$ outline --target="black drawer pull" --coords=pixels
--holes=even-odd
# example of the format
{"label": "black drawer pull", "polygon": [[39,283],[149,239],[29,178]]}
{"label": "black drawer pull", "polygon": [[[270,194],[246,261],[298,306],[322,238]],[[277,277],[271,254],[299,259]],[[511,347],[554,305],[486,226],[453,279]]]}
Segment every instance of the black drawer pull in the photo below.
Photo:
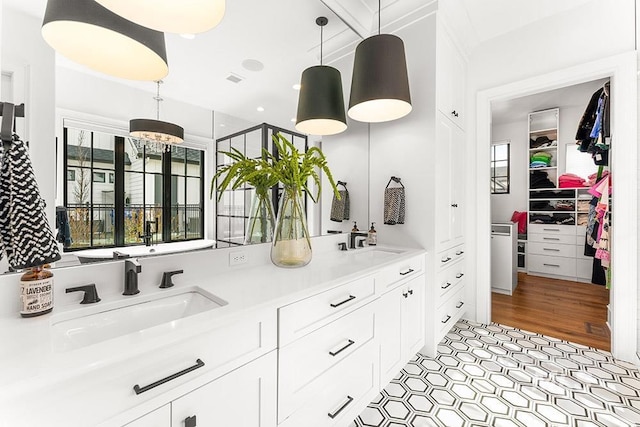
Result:
{"label": "black drawer pull", "polygon": [[559,241],[561,239],[559,238],[555,238],[543,237],[543,241],[544,240]]}
{"label": "black drawer pull", "polygon": [[543,263],[544,266],[554,267],[558,267],[559,269],[560,265],[554,264]]}
{"label": "black drawer pull", "polygon": [[547,251],[560,252],[560,249],[548,248],[543,248],[544,251]]}
{"label": "black drawer pull", "polygon": [[446,289],[452,285],[452,283],[448,282],[444,282],[447,283],[443,286],[441,286],[441,289]]}
{"label": "black drawer pull", "polygon": [[464,254],[464,251],[457,251],[455,254],[458,256]]}
{"label": "black drawer pull", "polygon": [[408,270],[404,272],[400,272],[399,274],[403,276],[411,273],[415,271],[414,270],[410,268]]}
{"label": "black drawer pull", "polygon": [[409,295],[413,295],[414,291],[411,289],[408,290]]}
{"label": "black drawer pull", "polygon": [[543,228],[544,231],[554,231],[559,232],[560,230],[561,229],[553,228]]}
{"label": "black drawer pull", "polygon": [[449,322],[448,321],[452,318],[451,317],[450,315],[447,315],[446,318],[441,321],[441,323],[445,324]]}
{"label": "black drawer pull", "polygon": [[330,355],[335,357],[336,356],[354,344],[356,343],[353,340],[349,339],[347,344],[335,352],[331,351],[329,353]]}
{"label": "black drawer pull", "polygon": [[184,422],[184,426],[187,427],[197,427],[196,418],[196,416],[195,415],[185,418]]}
{"label": "black drawer pull", "polygon": [[356,296],[350,295],[348,298],[338,303],[331,303],[330,306],[334,308],[338,307],[356,298]]}
{"label": "black drawer pull", "polygon": [[464,276],[464,273],[458,273],[456,276],[457,280],[458,279]]}
{"label": "black drawer pull", "polygon": [[354,399],[351,396],[347,396],[347,401],[343,404],[334,412],[333,413],[329,412],[328,415],[331,419],[333,419],[339,415],[349,404],[353,402]]}
{"label": "black drawer pull", "polygon": [[169,376],[148,385],[141,388],[137,383],[133,388],[136,394],[138,395],[154,388],[177,378],[195,370],[204,366],[204,362],[200,359],[196,359],[196,364],[190,367]]}
{"label": "black drawer pull", "polygon": [[461,308],[464,304],[464,302],[460,301],[456,307],[457,309]]}
{"label": "black drawer pull", "polygon": [[409,294],[407,292],[403,292],[403,294],[401,294],[405,297],[403,298],[408,298]]}
{"label": "black drawer pull", "polygon": [[441,259],[441,262],[445,263],[451,260],[451,258],[447,256],[445,259]]}

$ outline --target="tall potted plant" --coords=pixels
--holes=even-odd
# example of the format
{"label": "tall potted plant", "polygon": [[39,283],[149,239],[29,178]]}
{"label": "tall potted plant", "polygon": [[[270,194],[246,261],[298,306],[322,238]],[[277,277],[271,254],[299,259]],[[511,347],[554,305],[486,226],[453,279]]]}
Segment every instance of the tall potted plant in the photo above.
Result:
{"label": "tall potted plant", "polygon": [[[240,151],[232,147],[230,151],[221,152],[231,158],[233,163],[222,166],[213,177],[211,185],[210,197],[213,197],[214,187],[218,190],[217,200],[220,201],[224,195],[224,191],[230,187],[235,190],[246,184],[253,186],[255,191],[252,201],[243,244],[264,243],[272,241],[275,224],[275,218],[273,204],[268,191],[279,182],[272,172],[268,159],[264,157],[257,159],[247,157]],[[215,183],[219,180],[219,185],[215,187]]]}

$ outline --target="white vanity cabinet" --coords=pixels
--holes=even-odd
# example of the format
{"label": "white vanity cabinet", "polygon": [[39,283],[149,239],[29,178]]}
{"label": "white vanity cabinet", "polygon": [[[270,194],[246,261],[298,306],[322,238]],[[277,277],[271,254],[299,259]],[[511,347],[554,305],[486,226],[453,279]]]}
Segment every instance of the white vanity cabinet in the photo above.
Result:
{"label": "white vanity cabinet", "polygon": [[130,423],[126,424],[126,427],[171,427],[171,404],[167,404],[141,417]]}
{"label": "white vanity cabinet", "polygon": [[378,333],[380,353],[380,376],[381,388],[387,384],[424,345],[424,330],[425,278],[423,273],[411,279],[405,281],[383,295],[379,300]]}
{"label": "white vanity cabinet", "polygon": [[436,40],[436,71],[438,82],[436,89],[436,100],[437,108],[447,117],[460,128],[464,130],[465,124],[465,104],[466,82],[466,65],[464,60],[453,42],[444,29],[439,29]]}
{"label": "white vanity cabinet", "polygon": [[257,359],[175,400],[171,404],[171,427],[201,427],[218,426],[276,427],[276,358],[276,350],[268,354]]}

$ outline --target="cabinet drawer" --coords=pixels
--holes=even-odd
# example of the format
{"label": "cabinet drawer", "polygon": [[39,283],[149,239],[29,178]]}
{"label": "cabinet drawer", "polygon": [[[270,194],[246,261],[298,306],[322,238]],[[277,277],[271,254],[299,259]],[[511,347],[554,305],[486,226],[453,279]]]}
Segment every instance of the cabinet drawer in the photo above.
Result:
{"label": "cabinet drawer", "polygon": [[311,333],[280,349],[279,356],[279,398],[280,406],[278,414],[280,422],[292,413],[303,403],[299,399],[303,397],[299,391],[310,384],[313,380],[344,359],[374,339],[375,315],[376,303],[370,303]]}
{"label": "cabinet drawer", "polygon": [[279,427],[290,427],[311,426],[315,427],[336,426],[345,426],[355,418],[378,393],[379,382],[376,366],[377,351],[375,343],[371,341],[321,376],[299,392],[301,405],[298,410],[280,424]]}
{"label": "cabinet drawer", "polygon": [[531,242],[548,243],[559,244],[576,245],[576,235],[556,234],[549,233],[543,234],[533,233],[529,233],[528,237],[528,241]]}
{"label": "cabinet drawer", "polygon": [[440,337],[445,335],[461,317],[466,310],[465,291],[464,285],[461,285],[454,294],[439,307],[437,311],[436,321],[438,322],[437,327],[440,332]]}
{"label": "cabinet drawer", "polygon": [[538,242],[529,242],[529,254],[534,255],[546,255],[550,256],[571,257],[575,256],[575,250],[576,246],[567,244],[546,243]]}
{"label": "cabinet drawer", "polygon": [[374,299],[375,295],[375,289],[374,276],[372,275],[339,286],[335,288],[283,307],[279,309],[279,345],[282,347],[295,340],[366,303]]}
{"label": "cabinet drawer", "polygon": [[420,274],[424,267],[424,255],[420,255],[384,268],[377,274],[375,279],[376,285],[376,293],[381,294],[393,288],[405,279],[414,277]]}
{"label": "cabinet drawer", "polygon": [[530,255],[528,258],[528,270],[531,272],[537,272],[546,274],[576,277],[576,258],[568,258],[539,255]]}
{"label": "cabinet drawer", "polygon": [[436,262],[439,268],[444,268],[459,261],[464,258],[465,249],[464,245],[460,245],[453,248],[443,251],[439,252],[437,256]]}
{"label": "cabinet drawer", "polygon": [[585,258],[581,259],[576,259],[576,277],[583,279],[590,280],[592,279],[593,263],[593,258]]}
{"label": "cabinet drawer", "polygon": [[576,235],[576,226],[572,225],[566,225],[544,224],[528,224],[528,232],[531,233],[549,234],[570,235]]}
{"label": "cabinet drawer", "polygon": [[465,273],[464,270],[465,262],[460,262],[450,266],[443,270],[438,272],[436,276],[436,286],[438,286],[437,293],[439,296],[438,302],[435,306],[440,306],[446,299],[448,295],[455,293],[457,289],[461,287],[461,283],[463,283]]}

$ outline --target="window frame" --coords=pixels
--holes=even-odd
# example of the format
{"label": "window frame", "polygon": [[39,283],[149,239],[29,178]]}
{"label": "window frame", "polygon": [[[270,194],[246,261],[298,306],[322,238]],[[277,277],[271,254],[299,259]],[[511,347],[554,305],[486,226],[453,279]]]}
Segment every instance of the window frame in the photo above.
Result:
{"label": "window frame", "polygon": [[[490,194],[493,195],[510,194],[511,160],[511,140],[495,141],[491,143],[490,152]],[[496,147],[506,145],[506,158],[496,159]],[[502,174],[498,175],[496,172],[497,170],[496,163],[507,161],[506,174]],[[497,183],[497,178],[506,178],[506,187],[505,191],[496,191]]]}

